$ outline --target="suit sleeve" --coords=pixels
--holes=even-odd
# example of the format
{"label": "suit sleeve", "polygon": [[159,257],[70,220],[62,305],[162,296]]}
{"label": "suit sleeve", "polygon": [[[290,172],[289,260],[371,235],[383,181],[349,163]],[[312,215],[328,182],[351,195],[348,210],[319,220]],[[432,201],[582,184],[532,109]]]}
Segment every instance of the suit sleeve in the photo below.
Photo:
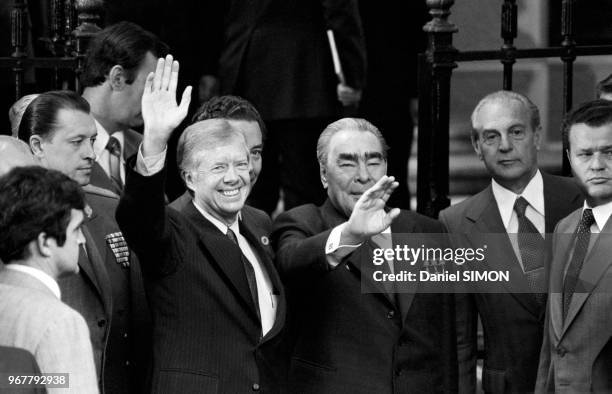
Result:
{"label": "suit sleeve", "polygon": [[315,234],[315,229],[306,224],[304,220],[300,220],[299,216],[290,212],[281,214],[274,223],[272,237],[272,241],[276,248],[277,258],[277,267],[283,279],[289,281],[300,280],[322,274],[330,270],[325,251],[325,246],[332,229]]}
{"label": "suit sleeve", "polygon": [[356,0],[322,0],[327,28],[333,30],[340,59],[347,85],[353,88],[362,89],[365,85],[367,65],[366,62],[366,49],[362,24],[359,12],[358,5]]}
{"label": "suit sleeve", "polygon": [[[454,295],[455,305],[456,327],[457,358],[458,364],[458,392],[462,394],[474,394],[476,390],[477,341],[477,311],[473,295],[461,292]],[[453,230],[446,213],[442,211],[439,218],[447,232],[452,232]]]}
{"label": "suit sleeve", "polygon": [[120,228],[124,234],[128,244],[138,255],[142,271],[149,275],[165,275],[175,270],[178,259],[172,256],[173,231],[178,225],[177,220],[178,212],[173,216],[169,214],[169,210],[165,206],[164,190],[166,170],[161,171],[150,176],[143,176],[134,170],[136,157],[132,157],[126,167],[126,180],[125,189],[118,206],[116,213],[116,218]]}
{"label": "suit sleeve", "polygon": [[68,373],[69,389],[48,389],[49,393],[56,392],[81,394],[98,393],[98,384],[94,362],[93,352],[88,329],[83,317],[73,310],[69,310],[70,313],[59,313],[57,318],[49,324],[35,352],[35,356],[43,373]]}

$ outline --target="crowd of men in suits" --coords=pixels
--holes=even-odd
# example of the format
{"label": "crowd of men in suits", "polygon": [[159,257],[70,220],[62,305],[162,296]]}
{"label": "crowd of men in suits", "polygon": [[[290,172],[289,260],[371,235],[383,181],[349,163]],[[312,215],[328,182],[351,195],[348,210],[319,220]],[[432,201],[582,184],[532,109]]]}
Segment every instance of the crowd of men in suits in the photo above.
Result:
{"label": "crowd of men in suits", "polygon": [[[386,205],[399,183],[387,173],[387,142],[376,126],[364,119],[344,117],[323,127],[312,155],[318,159],[318,175],[327,196],[322,205],[307,204],[285,211],[274,220],[246,202],[261,170],[265,126],[255,106],[238,96],[220,96],[202,105],[178,140],[175,159],[188,192],[173,202],[165,196],[170,137],[187,116],[192,87],[185,88],[178,101],[179,64],[154,35],[131,23],[119,23],[100,32],[91,42],[85,65],[83,95],[65,91],[43,92],[24,106],[16,138],[0,137],[0,367],[11,356],[20,367],[0,372],[69,373],[69,393],[285,392],[290,393],[475,393],[478,317],[484,334],[484,366],[481,383],[485,392],[603,392],[612,391],[612,318],[606,312],[612,305],[608,235],[612,227],[612,102],[600,99],[580,105],[566,116],[562,129],[574,178],[557,177],[538,170],[537,154],[543,139],[538,108],[523,94],[505,91],[490,93],[477,104],[472,114],[472,145],[492,178],[487,189],[441,212],[440,221]],[[390,284],[375,283],[370,275],[373,250],[385,244],[392,249],[402,234],[446,234],[456,248],[471,247],[482,234],[504,235],[487,256],[488,268],[510,270],[516,279],[492,293],[473,283],[462,293],[413,291],[405,292]],[[399,262],[387,257],[386,270],[397,271]],[[143,136],[130,129],[143,124]]]}

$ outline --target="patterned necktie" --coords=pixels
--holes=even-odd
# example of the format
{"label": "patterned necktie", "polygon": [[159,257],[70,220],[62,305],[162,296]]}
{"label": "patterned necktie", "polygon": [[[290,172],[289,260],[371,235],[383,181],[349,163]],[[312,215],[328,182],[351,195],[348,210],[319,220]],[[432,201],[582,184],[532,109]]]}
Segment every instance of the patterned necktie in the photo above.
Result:
{"label": "patterned necktie", "polygon": [[[243,263],[244,268],[248,284],[257,315],[261,319],[259,308],[259,304],[257,283],[254,269],[252,265],[244,255],[241,251],[241,253],[241,259]],[[241,250],[238,240],[235,234],[232,229],[228,227],[226,235],[237,247]]]}
{"label": "patterned necktie", "polygon": [[519,249],[525,274],[531,290],[533,290],[536,301],[542,306],[545,302],[546,297],[544,293],[546,292],[545,283],[545,274],[543,269],[546,252],[545,243],[543,238],[538,230],[525,214],[526,209],[529,204],[523,197],[519,197],[515,202],[514,207],[518,220],[518,234],[517,234]]}
{"label": "patterned necktie", "polygon": [[563,288],[563,319],[565,320],[578,279],[588,249],[590,238],[590,228],[595,220],[591,209],[584,209],[581,220],[576,230],[576,240],[574,248],[574,252],[566,273]]}
{"label": "patterned necktie", "polygon": [[111,135],[105,148],[109,151],[109,163],[110,177],[112,181],[119,190],[123,190],[123,183],[121,179],[120,171],[121,161],[121,146],[117,138]]}

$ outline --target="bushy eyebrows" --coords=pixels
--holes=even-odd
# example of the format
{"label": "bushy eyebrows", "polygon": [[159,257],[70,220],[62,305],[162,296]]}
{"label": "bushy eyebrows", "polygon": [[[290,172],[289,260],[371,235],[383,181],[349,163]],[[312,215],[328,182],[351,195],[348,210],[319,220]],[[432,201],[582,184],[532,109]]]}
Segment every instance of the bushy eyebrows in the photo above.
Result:
{"label": "bushy eyebrows", "polygon": [[[355,153],[340,153],[338,156],[338,160],[341,161],[358,161],[360,156],[359,154]],[[383,159],[383,156],[381,152],[366,152],[363,156],[365,160],[374,159]]]}

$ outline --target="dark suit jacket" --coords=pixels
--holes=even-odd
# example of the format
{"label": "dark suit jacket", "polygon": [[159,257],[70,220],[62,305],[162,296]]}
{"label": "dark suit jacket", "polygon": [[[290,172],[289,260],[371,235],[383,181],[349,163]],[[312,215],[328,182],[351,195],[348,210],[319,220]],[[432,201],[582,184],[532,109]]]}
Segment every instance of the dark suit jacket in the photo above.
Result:
{"label": "dark suit jacket", "polygon": [[[24,349],[13,347],[0,346],[0,373],[13,373],[16,375],[23,375],[40,374],[40,370],[32,354],[28,351]],[[46,389],[41,387],[37,388],[29,388],[17,389],[17,388],[8,390],[8,392],[15,394],[42,394],[46,393]]]}
{"label": "dark suit jacket", "polygon": [[[109,190],[121,196],[122,190],[118,189],[104,170],[97,162],[93,163],[90,181],[90,185],[96,186],[105,189]],[[142,135],[133,130],[130,129],[123,132],[124,137],[123,152],[123,156],[126,160],[137,153],[138,148],[142,140]]]}
{"label": "dark suit jacket", "polygon": [[[277,263],[287,287],[292,322],[290,335],[294,343],[290,365],[288,391],[298,393],[432,393],[456,391],[456,357],[452,295],[398,293],[399,305],[391,300],[388,293],[362,293],[362,282],[369,276],[358,256],[370,246],[367,242],[351,254],[334,269],[330,271],[325,252],[325,245],[332,229],[347,220],[328,200],[320,207],[310,204],[298,207],[282,214],[274,222],[273,242],[277,247]],[[392,234],[443,232],[442,226],[435,221],[412,212],[403,211],[391,226]]]}
{"label": "dark suit jacket", "polygon": [[[526,279],[523,283],[515,281],[516,277],[523,277],[522,270],[509,240],[488,250],[487,263],[496,269],[507,270],[517,274],[510,283],[503,282],[506,287],[499,294],[483,293],[457,294],[457,322],[460,392],[475,393],[477,346],[477,315],[480,315],[484,332],[485,348],[483,378],[483,389],[487,392],[499,393],[508,392],[528,392],[534,389],[543,330],[544,308],[537,303],[533,295],[523,291],[528,285]],[[465,235],[463,241],[470,244],[479,242],[481,234],[506,233],[490,184],[486,189],[474,196],[441,212],[440,219],[450,233]],[[582,203],[580,192],[573,179],[560,177],[542,173],[543,178],[546,233],[551,233],[558,221]]]}
{"label": "dark suit jacket", "polygon": [[551,262],[550,285],[550,297],[546,312],[546,321],[536,388],[537,393],[553,392],[560,393],[608,393],[612,392],[612,293],[612,258],[612,223],[609,219],[585,257],[565,320],[562,314],[562,292],[565,269],[569,258],[573,253],[574,235],[582,214],[582,209],[578,209],[559,222],[555,230],[553,242],[554,254]]}
{"label": "dark suit jacket", "polygon": [[89,185],[84,187],[88,206],[87,215],[83,229],[86,240],[85,251],[81,249],[79,256],[80,274],[66,277],[59,280],[63,301],[81,314],[88,324],[100,386],[109,393],[128,392],[138,392],[143,389],[146,373],[146,366],[150,357],[150,314],[145,295],[139,261],[131,251],[129,267],[122,267],[106,238],[110,234],[118,233],[120,230],[114,218],[114,213],[118,203],[118,196],[106,190]]}
{"label": "dark suit jacket", "polygon": [[273,253],[267,238],[271,223],[267,215],[261,211],[245,206],[242,211],[241,232],[249,241],[269,275],[273,285],[280,295],[275,325],[262,339],[261,326],[250,293],[239,248],[198,212],[193,204],[187,204],[181,213],[165,207],[163,190],[165,171],[149,177],[140,176],[128,166],[128,174],[125,190],[117,212],[117,219],[128,240],[142,260],[148,262],[143,267],[148,298],[150,302],[154,321],[153,340],[152,392],[159,393],[225,392],[230,393],[247,392],[256,388],[265,392],[278,392],[285,361],[278,360],[276,349],[282,344],[280,333],[285,321],[285,300],[283,288],[273,263]]}
{"label": "dark suit jacket", "polygon": [[[265,120],[309,118],[334,116],[339,105],[336,95],[336,85],[338,81],[334,73],[332,58],[326,34],[327,28],[334,31],[339,54],[347,84],[355,88],[362,88],[365,83],[366,61],[363,33],[356,0],[257,0],[248,2],[235,0],[222,2],[226,7],[221,12],[224,17],[211,17],[210,24],[223,20],[221,45],[213,43],[205,46],[206,51],[211,51],[211,58],[218,59],[218,70],[209,70],[220,77],[222,94],[238,94],[252,102]],[[214,34],[205,34],[204,39],[219,36]],[[216,58],[214,48],[218,48],[219,54]]]}

